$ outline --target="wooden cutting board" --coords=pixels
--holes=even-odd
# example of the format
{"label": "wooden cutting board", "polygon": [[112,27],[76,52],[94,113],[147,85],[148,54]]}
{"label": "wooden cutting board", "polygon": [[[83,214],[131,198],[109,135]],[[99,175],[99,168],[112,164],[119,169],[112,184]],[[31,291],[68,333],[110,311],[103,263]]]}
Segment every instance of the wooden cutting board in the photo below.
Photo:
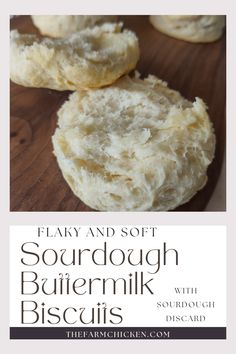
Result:
{"label": "wooden cutting board", "polygon": [[[11,202],[10,206],[12,211],[88,211],[92,210],[76,197],[74,195],[64,180],[53,155],[51,139],[57,124],[57,112],[70,93],[66,92],[59,92],[47,89],[41,89],[27,88],[11,83],[10,90],[10,130],[11,134],[10,145],[11,168],[10,172],[11,180],[10,198]],[[178,208],[177,211],[203,211],[215,187],[221,168],[225,146],[226,54],[226,41],[224,36],[215,43],[207,44],[193,44],[171,38],[155,30],[148,21],[148,16],[122,16],[125,26],[135,31],[139,38],[141,51],[141,57],[137,67],[143,77],[149,74],[153,74],[168,82],[170,87],[179,91],[188,99],[192,100],[197,96],[202,98],[208,104],[210,117],[214,124],[217,140],[215,159],[208,171],[209,180],[205,188],[199,192],[190,202]],[[17,29],[21,32],[38,33],[29,16],[20,16],[11,20],[11,29]]]}

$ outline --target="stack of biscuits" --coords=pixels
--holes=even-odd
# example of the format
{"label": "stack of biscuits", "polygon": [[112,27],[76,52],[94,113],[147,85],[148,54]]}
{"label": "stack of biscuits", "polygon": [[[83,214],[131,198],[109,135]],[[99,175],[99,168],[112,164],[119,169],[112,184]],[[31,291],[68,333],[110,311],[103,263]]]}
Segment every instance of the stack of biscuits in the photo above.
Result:
{"label": "stack of biscuits", "polygon": [[[171,210],[189,201],[207,182],[207,168],[214,158],[215,144],[215,136],[205,103],[199,98],[191,102],[182,97],[180,93],[167,87],[167,83],[150,74],[145,80],[136,72],[131,76],[127,75],[136,67],[140,53],[138,39],[135,33],[126,29],[122,30],[122,23],[117,22],[117,16],[32,16],[33,23],[45,37],[11,31],[10,62],[11,80],[19,85],[46,88],[62,91],[67,90],[74,91],[58,112],[58,126],[52,138],[54,152],[59,166],[65,179],[76,196],[93,209],[105,211],[164,211]],[[203,42],[213,41],[220,37],[224,26],[223,16],[150,16],[150,21],[158,30],[188,41]]]}

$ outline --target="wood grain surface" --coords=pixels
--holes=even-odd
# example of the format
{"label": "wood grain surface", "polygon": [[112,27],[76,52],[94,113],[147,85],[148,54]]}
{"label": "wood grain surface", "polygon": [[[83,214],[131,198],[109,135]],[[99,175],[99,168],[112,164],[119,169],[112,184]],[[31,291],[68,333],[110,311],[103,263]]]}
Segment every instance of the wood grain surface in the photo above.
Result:
{"label": "wood grain surface", "polygon": [[[75,196],[64,180],[53,155],[51,139],[57,124],[57,111],[71,92],[59,92],[47,89],[27,88],[11,83],[10,88],[10,154],[11,162],[10,166],[11,186],[10,191],[11,211],[93,211]],[[197,96],[202,98],[207,104],[209,108],[209,113],[215,129],[217,140],[215,159],[208,170],[208,183],[190,202],[175,210],[180,211],[203,211],[213,192],[221,169],[225,146],[225,122],[226,50],[226,44],[225,35],[216,42],[208,44],[193,44],[171,38],[155,30],[148,21],[148,16],[122,16],[125,26],[135,31],[139,38],[141,51],[141,57],[137,67],[143,77],[149,74],[153,74],[168,82],[170,87],[179,91],[188,99],[192,100]],[[17,29],[21,32],[38,33],[32,23],[29,16],[20,16],[11,20],[11,29]]]}

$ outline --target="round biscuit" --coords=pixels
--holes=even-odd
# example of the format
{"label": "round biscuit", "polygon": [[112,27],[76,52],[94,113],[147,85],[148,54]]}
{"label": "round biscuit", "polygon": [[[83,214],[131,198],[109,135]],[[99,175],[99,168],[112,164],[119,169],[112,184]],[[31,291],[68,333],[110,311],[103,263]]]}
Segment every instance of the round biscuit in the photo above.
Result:
{"label": "round biscuit", "polygon": [[123,75],[134,69],[139,58],[139,49],[138,40],[135,34],[131,31],[127,30],[121,31],[122,24],[107,24],[109,23],[75,33],[68,37],[63,39],[39,38],[35,35],[25,34],[20,34],[17,30],[11,31],[10,50],[10,76],[12,81],[18,84],[29,87],[41,87],[53,89],[61,91],[66,90],[73,90],[102,87],[111,84]]}
{"label": "round biscuit", "polygon": [[187,202],[207,183],[207,169],[214,157],[215,145],[215,137],[212,126],[207,113],[206,106],[200,98],[196,98],[193,103],[183,98],[179,92],[169,89],[166,83],[153,76],[147,78],[143,80],[137,77],[133,78],[125,76],[109,87],[100,89],[76,92],[71,95],[58,112],[58,126],[52,139],[57,161],[65,179],[76,196],[93,209],[105,211],[164,211],[171,210]]}
{"label": "round biscuit", "polygon": [[211,42],[215,41],[221,37],[225,26],[225,16],[221,15],[151,15],[150,20],[151,24],[158,30],[172,37],[190,42],[200,43],[204,43]]}
{"label": "round biscuit", "polygon": [[117,16],[111,15],[32,15],[31,17],[34,25],[36,26],[42,35],[44,35],[56,38],[61,38],[66,37],[71,34],[75,32],[80,31],[86,28],[108,22],[114,22],[117,20]]}

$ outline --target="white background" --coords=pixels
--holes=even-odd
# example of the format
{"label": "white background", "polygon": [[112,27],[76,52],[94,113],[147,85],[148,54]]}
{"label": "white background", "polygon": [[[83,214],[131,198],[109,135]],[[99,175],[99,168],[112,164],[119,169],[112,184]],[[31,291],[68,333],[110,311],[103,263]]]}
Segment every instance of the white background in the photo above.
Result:
{"label": "white background", "polygon": [[[43,0],[39,1],[25,0],[9,0],[1,3],[0,19],[1,53],[0,57],[1,99],[1,123],[0,135],[2,146],[0,157],[1,177],[0,193],[1,197],[1,235],[2,239],[0,260],[1,264],[1,349],[6,353],[45,353],[55,352],[63,354],[68,350],[72,353],[84,352],[89,353],[111,353],[129,352],[142,353],[147,351],[151,353],[190,353],[234,353],[236,344],[235,333],[236,328],[235,315],[235,300],[236,296],[235,275],[236,259],[235,255],[236,243],[235,237],[236,233],[235,217],[236,203],[236,189],[235,185],[236,177],[235,152],[236,113],[235,102],[236,52],[235,48],[236,16],[235,1],[225,0],[178,0],[122,0],[118,1],[104,0],[88,0],[84,1],[66,0]],[[182,212],[160,213],[52,213],[9,213],[9,84],[9,32],[5,29],[9,28],[9,14],[56,14],[61,14],[113,14],[155,14],[159,13],[168,14],[227,14],[227,212],[203,213],[186,213]],[[227,323],[228,327],[227,336],[227,341],[200,341],[187,341],[183,340],[165,341],[104,341],[15,341],[9,341],[9,316],[8,307],[9,303],[8,280],[8,256],[9,224],[55,224],[63,220],[63,224],[126,224],[132,224],[142,221],[143,224],[167,224],[171,225],[184,224],[188,225],[203,224],[227,224],[227,263],[228,267],[227,274]]]}
{"label": "white background", "polygon": [[[38,228],[34,226],[13,226],[10,233],[10,326],[21,326],[21,301],[35,301],[40,305],[43,301],[47,307],[57,307],[62,308],[73,307],[77,308],[86,307],[86,319],[90,317],[90,307],[96,307],[97,303],[107,302],[107,307],[121,307],[123,320],[119,325],[123,327],[159,327],[163,326],[184,327],[226,327],[226,228],[222,226],[157,226],[156,236],[152,238],[151,229],[143,238],[140,233],[143,227],[139,226],[140,236],[134,237],[130,235],[126,237],[121,236],[121,227],[114,226],[115,233],[114,237],[86,237],[88,227],[82,227],[78,238],[74,237],[68,238],[58,236],[52,237],[38,237]],[[48,278],[49,282],[58,277],[59,273],[69,273],[71,279],[81,278],[124,278],[129,279],[129,273],[143,272],[145,281],[153,278],[149,285],[154,294],[144,291],[144,295],[136,295],[122,294],[122,285],[117,295],[113,295],[107,287],[107,295],[102,294],[100,285],[96,281],[93,294],[77,295],[72,292],[68,295],[52,295],[48,296],[40,292],[35,295],[21,295],[21,272],[36,272],[38,276],[37,283],[41,285],[41,279]],[[58,262],[53,266],[46,266],[42,260],[42,255],[45,250],[52,249],[60,255],[60,249],[66,249],[68,254],[65,258],[69,263],[71,250],[86,249],[94,250],[103,248],[103,242],[107,242],[107,254],[108,264],[104,266],[95,265],[91,259],[91,252],[82,253],[81,265],[74,265],[67,267]],[[113,265],[109,260],[109,253],[115,249],[121,249],[127,255],[129,249],[134,249],[132,260],[137,261],[138,257],[138,250],[143,249],[143,256],[152,249],[160,249],[160,270],[156,272],[158,266],[146,264],[144,256],[144,265],[134,267],[126,261],[120,266]],[[156,305],[157,301],[206,301],[215,302],[215,309],[191,309],[187,308],[169,309],[161,308],[157,309]],[[206,316],[205,322],[183,321],[166,321],[166,315]],[[37,257],[23,253],[21,247],[24,242],[36,242],[40,247],[30,244],[26,245],[27,251],[35,252],[41,258],[36,266],[29,266],[22,264],[21,260],[24,259],[24,263],[32,264],[37,261]],[[179,295],[175,294],[175,287],[188,287],[197,288],[197,294]],[[169,250],[166,254],[166,265],[163,264],[163,245],[164,241],[167,249],[175,249],[178,253],[178,265],[176,266],[176,251]],[[46,251],[47,256],[44,261],[51,263],[55,261],[54,252]],[[114,264],[119,264],[121,259],[120,252],[114,251]],[[25,292],[35,292],[35,285],[25,284]],[[36,315],[27,313],[26,320],[31,323],[35,321]],[[35,326],[51,326],[47,321],[42,325],[41,315]],[[103,262],[103,253],[98,251],[96,258],[97,262]],[[73,311],[68,317],[71,322],[79,318]],[[52,225],[49,229],[49,235],[55,235],[56,227]],[[149,259],[151,263],[156,264],[156,251]],[[64,327],[68,324],[62,320],[59,325]],[[84,326],[79,321],[74,326]],[[103,326],[113,326],[108,321]],[[88,290],[85,285],[80,291]],[[24,280],[33,278],[27,275]],[[132,230],[132,225],[127,228]],[[46,289],[52,289],[50,285]],[[94,326],[99,325],[95,321]],[[44,224],[44,232],[46,228]]]}

